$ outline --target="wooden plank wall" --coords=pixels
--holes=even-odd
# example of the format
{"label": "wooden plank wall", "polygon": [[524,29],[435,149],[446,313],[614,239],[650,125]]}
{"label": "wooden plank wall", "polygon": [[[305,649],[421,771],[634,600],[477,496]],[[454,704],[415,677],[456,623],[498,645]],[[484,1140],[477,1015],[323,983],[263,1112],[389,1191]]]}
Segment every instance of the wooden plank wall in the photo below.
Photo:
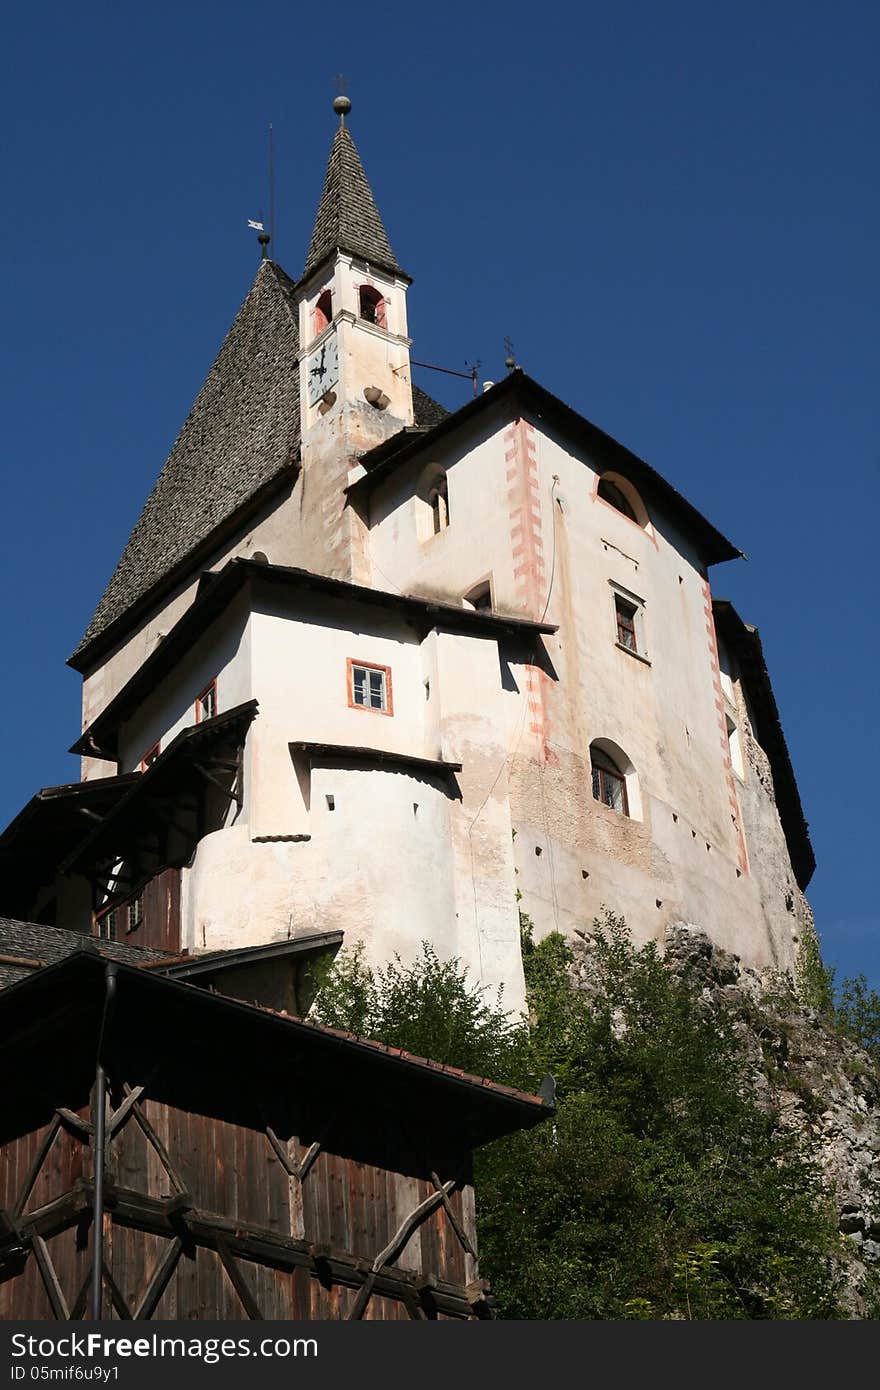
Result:
{"label": "wooden plank wall", "polygon": [[[166,1149],[174,1174],[173,1178],[132,1112],[112,1139],[108,1152],[107,1185],[161,1201],[184,1188],[200,1217],[213,1216],[360,1259],[367,1268],[386,1247],[407,1217],[436,1190],[431,1179],[408,1172],[398,1171],[390,1154],[385,1167],[336,1152],[328,1140],[300,1182],[296,1174],[308,1148],[294,1136],[284,1142],[294,1175],[289,1174],[264,1131],[142,1098],[140,1112]],[[155,1310],[155,1318],[240,1320],[247,1317],[247,1293],[264,1319],[329,1319],[349,1317],[359,1291],[320,1279],[307,1268],[279,1269],[238,1256],[231,1274],[217,1250],[185,1240],[174,1271]],[[437,1278],[462,1290],[476,1276],[475,1261],[464,1249],[441,1206],[417,1228],[391,1266]],[[150,1280],[169,1250],[170,1238],[115,1221],[110,1200],[105,1242],[106,1263],[129,1309],[136,1309]],[[70,1190],[79,1177],[91,1178],[89,1139],[60,1126],[22,1213],[26,1217]],[[46,1241],[65,1300],[72,1310],[88,1277],[90,1236],[88,1216]],[[32,1252],[22,1272],[0,1283],[0,1318],[53,1316],[51,1307]],[[0,1205],[12,1212],[46,1131],[46,1126],[0,1148]],[[466,1185],[455,1190],[449,1200],[460,1227],[474,1240],[473,1191]],[[411,1317],[403,1301],[373,1294],[363,1314],[367,1319]],[[244,1302],[233,1281],[238,1277],[246,1285]],[[114,1093],[113,1105],[119,1105],[123,1092]],[[455,1175],[441,1171],[441,1181]]]}
{"label": "wooden plank wall", "polygon": [[121,933],[119,938],[129,944],[163,950],[175,955],[180,951],[180,869],[170,867],[150,881],[143,890],[143,918],[136,930]]}

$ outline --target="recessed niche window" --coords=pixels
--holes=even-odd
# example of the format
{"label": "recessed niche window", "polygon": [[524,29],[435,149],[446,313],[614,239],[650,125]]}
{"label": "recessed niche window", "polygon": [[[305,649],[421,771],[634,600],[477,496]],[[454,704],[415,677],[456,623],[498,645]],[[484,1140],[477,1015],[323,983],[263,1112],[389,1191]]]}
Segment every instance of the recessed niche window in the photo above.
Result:
{"label": "recessed niche window", "polygon": [[331,323],[333,315],[331,290],[328,288],[322,292],[316,303],[314,313],[314,331],[316,337]]}
{"label": "recessed niche window", "polygon": [[386,324],[386,303],[380,292],[371,285],[361,285],[358,292],[359,308],[359,317],[364,321],[385,328]]}
{"label": "recessed niche window", "polygon": [[213,717],[218,713],[216,680],[213,680],[198,696],[195,703],[195,715],[197,724]]}
{"label": "recessed niche window", "polygon": [[393,713],[392,702],[391,668],[348,659],[348,699],[350,707],[389,715]]}
{"label": "recessed niche window", "polygon": [[596,496],[643,529],[648,523],[647,512],[637,491],[628,480],[617,474],[605,473],[599,478]]}
{"label": "recessed niche window", "polygon": [[431,463],[424,468],[419,478],[415,491],[415,512],[418,538],[422,542],[428,541],[448,528],[451,516],[446,471],[440,463]]}
{"label": "recessed niche window", "polygon": [[463,601],[466,606],[477,611],[491,612],[493,608],[491,581],[487,579],[474,587],[465,595]]}
{"label": "recessed niche window", "polygon": [[629,814],[625,775],[610,756],[594,745],[590,751],[591,756],[592,788],[594,798],[610,808],[625,816]]}
{"label": "recessed niche window", "polygon": [[739,729],[730,717],[726,715],[726,724],[730,758],[732,769],[741,780],[745,780],[745,772],[741,739]]}
{"label": "recessed niche window", "polygon": [[448,489],[445,475],[443,475],[429,493],[428,501],[431,509],[433,534],[438,534],[449,526],[450,518],[448,498]]}
{"label": "recessed niche window", "polygon": [[614,609],[614,631],[617,645],[627,651],[643,658],[647,656],[645,635],[644,608],[643,601],[636,595],[612,585],[612,594]]}
{"label": "recessed niche window", "polygon": [[638,778],[630,760],[621,748],[606,738],[593,740],[590,746],[591,777],[593,795],[596,800],[623,816],[636,820],[642,820],[642,809]]}

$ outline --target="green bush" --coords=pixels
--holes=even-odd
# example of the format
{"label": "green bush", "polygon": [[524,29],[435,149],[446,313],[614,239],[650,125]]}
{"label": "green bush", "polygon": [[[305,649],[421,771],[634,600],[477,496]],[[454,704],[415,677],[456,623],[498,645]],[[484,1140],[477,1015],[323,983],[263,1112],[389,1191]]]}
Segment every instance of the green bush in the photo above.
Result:
{"label": "green bush", "polygon": [[526,923],[523,954],[529,1003],[528,1030],[487,1001],[457,962],[441,962],[427,945],[413,968],[395,965],[374,973],[356,955],[334,969],[317,1001],[321,1019],[501,1080],[535,1089],[548,1071],[557,1081],[557,1114],[544,1124],[489,1146],[477,1155],[476,1176],[481,1269],[492,1281],[500,1316],[518,1318],[839,1318],[838,1237],[819,1171],[796,1137],[780,1130],[749,1096],[744,1058],[731,1020],[721,1009],[707,1009],[697,989],[667,971],[653,946],[635,949],[622,922],[610,916],[593,936],[587,990],[571,986],[571,949],[557,933],[536,944]]}

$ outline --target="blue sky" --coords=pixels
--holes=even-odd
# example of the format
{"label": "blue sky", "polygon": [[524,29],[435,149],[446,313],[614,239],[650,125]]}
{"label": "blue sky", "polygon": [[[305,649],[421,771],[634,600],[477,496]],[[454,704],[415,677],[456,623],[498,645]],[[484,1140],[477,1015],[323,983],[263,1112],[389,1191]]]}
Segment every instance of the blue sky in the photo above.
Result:
{"label": "blue sky", "polygon": [[[333,128],[334,73],[344,72],[354,107],[351,124],[398,257],[416,279],[408,301],[416,356],[458,368],[478,358],[486,378],[501,374],[506,334],[527,371],[658,468],[750,556],[712,571],[713,588],[760,628],[819,863],[810,893],[827,960],[880,983],[880,934],[874,881],[878,657],[874,594],[880,439],[876,385],[880,208],[876,170],[880,9],[874,4],[637,2],[525,5],[520,3],[273,6],[158,1],[150,6],[34,4],[7,12],[0,64],[0,124],[7,213],[0,228],[4,282],[0,364],[3,400],[2,449],[5,750],[0,825],[40,786],[77,779],[77,762],[65,751],[79,732],[79,676],[64,668],[258,264],[246,219],[267,211],[266,126],[276,128],[277,257],[293,276],[301,271]],[[420,383],[451,406],[466,400],[467,384],[425,374]]]}

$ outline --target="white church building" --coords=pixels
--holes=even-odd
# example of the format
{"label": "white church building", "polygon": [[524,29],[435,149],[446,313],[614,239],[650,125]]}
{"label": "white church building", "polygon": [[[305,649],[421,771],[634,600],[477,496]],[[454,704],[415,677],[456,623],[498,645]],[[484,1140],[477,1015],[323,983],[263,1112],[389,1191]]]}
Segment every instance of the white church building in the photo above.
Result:
{"label": "white church building", "polygon": [[714,595],[710,575],[741,552],[650,466],[516,367],[451,414],[412,384],[407,294],[412,280],[395,258],[347,123],[350,102],[337,98],[338,126],[303,273],[292,279],[267,253],[146,504],[71,663],[83,675],[82,782],[38,792],[0,837],[0,913],[206,960],[218,952],[250,952],[255,966],[285,954],[362,943],[368,960],[411,959],[428,940],[442,957],[456,956],[515,1008],[524,1000],[518,911],[528,913],[538,933],[584,931],[606,908],[625,917],[637,940],[661,939],[669,923],[693,923],[749,964],[791,968],[811,916],[803,895],[815,863],[757,631]]}

